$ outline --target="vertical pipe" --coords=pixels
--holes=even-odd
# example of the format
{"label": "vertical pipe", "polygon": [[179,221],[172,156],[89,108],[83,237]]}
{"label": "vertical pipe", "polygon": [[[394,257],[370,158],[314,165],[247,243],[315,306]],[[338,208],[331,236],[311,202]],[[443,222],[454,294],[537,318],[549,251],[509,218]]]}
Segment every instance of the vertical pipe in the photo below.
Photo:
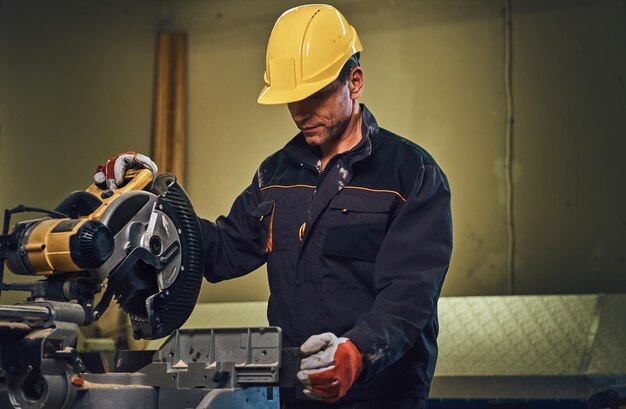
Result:
{"label": "vertical pipe", "polygon": [[163,173],[172,173],[176,175],[179,183],[184,184],[185,175],[186,109],[187,67],[187,32],[178,32],[163,32],[158,34],[156,68],[153,139],[152,154],[153,158]]}
{"label": "vertical pipe", "polygon": [[515,243],[514,207],[513,202],[514,198],[513,183],[513,138],[514,112],[512,86],[512,23],[511,0],[504,0],[504,81],[506,96],[506,110],[507,114],[505,140],[505,157],[504,166],[506,193],[506,211],[508,240],[507,257],[507,266],[509,286],[509,293],[512,295],[516,294],[515,279]]}
{"label": "vertical pipe", "polygon": [[169,90],[168,83],[170,68],[168,59],[170,46],[170,36],[166,33],[159,33],[157,39],[156,78],[155,82],[153,130],[153,134],[152,157],[163,173],[166,171],[167,163],[166,150],[167,142],[167,116],[168,106],[167,106]]}
{"label": "vertical pipe", "polygon": [[172,173],[181,176],[177,179],[182,186],[185,178],[185,153],[186,131],[186,111],[187,69],[187,34],[184,32],[173,33],[175,47],[173,55],[175,69],[173,74],[174,92],[173,96],[175,109],[173,113],[172,124]]}

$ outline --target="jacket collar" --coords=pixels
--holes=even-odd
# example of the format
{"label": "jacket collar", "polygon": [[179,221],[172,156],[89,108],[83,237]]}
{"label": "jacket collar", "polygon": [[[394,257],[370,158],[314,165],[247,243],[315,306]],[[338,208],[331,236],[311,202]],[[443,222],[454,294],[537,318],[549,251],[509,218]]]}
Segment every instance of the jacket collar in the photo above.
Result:
{"label": "jacket collar", "polygon": [[[348,167],[351,168],[353,164],[370,156],[372,151],[371,136],[377,134],[379,129],[377,122],[373,114],[367,108],[364,104],[360,104],[362,120],[362,139],[357,145],[348,151],[336,155],[342,157]],[[318,164],[321,155],[320,148],[308,145],[301,131],[292,140],[287,143],[283,149],[287,155],[299,163],[318,168]]]}

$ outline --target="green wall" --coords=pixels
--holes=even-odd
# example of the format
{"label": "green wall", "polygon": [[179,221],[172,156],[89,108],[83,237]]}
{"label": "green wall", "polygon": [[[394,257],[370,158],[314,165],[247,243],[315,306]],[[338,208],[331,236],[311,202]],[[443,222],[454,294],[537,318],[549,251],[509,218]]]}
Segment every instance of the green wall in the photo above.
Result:
{"label": "green wall", "polygon": [[[259,162],[286,143],[297,132],[285,107],[256,105],[256,98],[262,86],[266,42],[275,19],[287,8],[298,3],[291,1],[105,1],[1,1],[0,14],[0,207],[21,203],[52,207],[67,193],[88,185],[93,166],[115,153],[131,149],[149,153],[155,35],[160,19],[170,18],[173,27],[189,31],[189,88],[187,189],[199,214],[211,219],[228,212],[233,199],[250,182]],[[626,18],[622,0],[518,0],[512,1],[512,83],[514,110],[513,147],[513,219],[515,230],[515,290],[522,294],[612,292],[626,292],[626,194],[621,181],[626,172],[626,89]],[[362,61],[366,76],[365,102],[383,126],[414,141],[431,151],[448,176],[452,185],[455,249],[443,295],[488,295],[508,293],[506,190],[504,169],[506,120],[504,1],[483,0],[407,1],[346,0],[334,2],[358,31],[364,46]],[[229,301],[264,300],[268,293],[264,269],[243,278],[203,288],[202,301]]]}
{"label": "green wall", "polygon": [[[0,6],[0,209],[22,204],[53,209],[70,191],[84,189],[91,184],[94,167],[119,152],[128,150],[149,151],[152,108],[151,103],[155,34],[160,11],[152,1],[133,1],[110,3],[91,1],[1,1]],[[5,293],[1,294],[4,303],[23,298],[25,293]],[[9,280],[17,281],[14,275],[8,275]],[[29,218],[42,217],[36,214]]]}

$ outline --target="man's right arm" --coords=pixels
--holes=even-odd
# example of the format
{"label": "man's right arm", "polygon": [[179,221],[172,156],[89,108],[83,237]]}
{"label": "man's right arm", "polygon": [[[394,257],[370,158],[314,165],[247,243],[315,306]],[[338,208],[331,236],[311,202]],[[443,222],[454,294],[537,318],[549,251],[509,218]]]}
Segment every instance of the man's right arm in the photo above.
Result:
{"label": "man's right arm", "polygon": [[260,192],[256,177],[254,177],[252,183],[238,196],[233,204],[228,216],[221,216],[214,222],[199,217],[203,239],[203,248],[205,260],[204,275],[209,282],[216,282],[241,276],[253,271],[265,263],[267,258],[263,248],[259,223],[259,217],[255,214],[260,201]]}
{"label": "man's right arm", "polygon": [[[203,238],[204,264],[204,275],[209,282],[216,282],[241,276],[253,271],[266,262],[266,256],[261,243],[259,218],[256,214],[260,199],[260,192],[256,175],[251,184],[236,199],[228,216],[221,216],[214,222],[199,218]],[[125,152],[110,159],[104,164],[98,166],[94,175],[94,181],[103,188],[114,189],[121,185],[126,171],[132,168],[146,168],[151,170],[154,178],[158,171],[155,163],[147,156],[133,152]]]}

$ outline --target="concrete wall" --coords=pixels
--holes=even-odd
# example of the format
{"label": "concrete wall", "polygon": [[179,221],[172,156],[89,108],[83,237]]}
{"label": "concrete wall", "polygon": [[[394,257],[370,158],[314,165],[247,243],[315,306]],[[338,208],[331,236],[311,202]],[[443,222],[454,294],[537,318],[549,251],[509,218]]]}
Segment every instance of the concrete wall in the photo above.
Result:
{"label": "concrete wall", "polygon": [[625,3],[618,1],[567,1],[567,7],[558,7],[558,2],[516,1],[514,87],[516,106],[516,196],[515,200],[519,266],[518,285],[521,292],[546,293],[559,289],[565,292],[613,292],[626,290],[626,192],[624,188],[626,139],[626,91],[624,80],[626,73],[626,26]]}
{"label": "concrete wall", "polygon": [[[53,209],[70,191],[87,188],[92,182],[91,176],[96,165],[119,152],[128,150],[149,151],[152,108],[151,99],[153,81],[155,32],[161,11],[149,0],[120,2],[80,1],[1,1],[0,6],[0,209],[22,204]],[[25,295],[2,293],[2,301],[10,301]],[[10,275],[9,280],[16,281],[23,278]]]}
{"label": "concrete wall", "polygon": [[[296,1],[211,1],[191,0],[171,2],[93,1],[3,1],[0,6],[0,206],[22,203],[52,207],[66,193],[86,185],[93,166],[116,152],[131,149],[149,152],[155,30],[161,17],[170,17],[173,27],[189,31],[189,119],[187,189],[199,214],[210,219],[227,212],[235,196],[249,183],[258,164],[297,132],[285,107],[258,106],[255,101],[262,84],[265,45],[275,19]],[[512,66],[514,114],[513,177],[515,240],[515,287],[518,293],[577,293],[626,291],[626,196],[621,181],[625,171],[626,99],[623,81],[626,69],[626,23],[623,1],[517,0],[512,2]],[[484,0],[408,1],[345,0],[334,2],[357,29],[364,46],[362,61],[366,76],[365,101],[381,124],[430,150],[449,177],[452,186],[455,250],[443,295],[490,295],[508,293],[506,196],[504,166],[506,120],[504,22],[502,1]],[[264,269],[244,278],[203,288],[202,301],[264,300],[268,294]]]}

